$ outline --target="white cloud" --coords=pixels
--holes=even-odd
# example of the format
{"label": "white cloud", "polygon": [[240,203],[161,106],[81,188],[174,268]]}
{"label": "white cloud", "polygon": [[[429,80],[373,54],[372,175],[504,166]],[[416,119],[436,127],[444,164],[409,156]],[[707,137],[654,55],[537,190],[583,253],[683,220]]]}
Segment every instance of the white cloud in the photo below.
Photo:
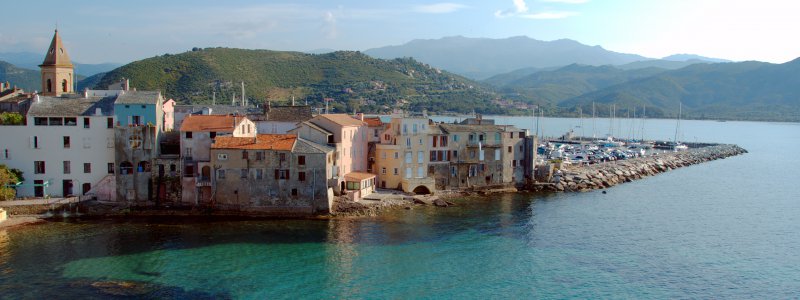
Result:
{"label": "white cloud", "polygon": [[326,38],[331,39],[336,39],[338,36],[338,32],[336,24],[336,18],[331,11],[327,11],[324,15],[324,25],[322,30]]}
{"label": "white cloud", "polygon": [[[579,15],[579,12],[567,11],[547,11],[531,13],[529,8],[524,0],[512,0],[513,2],[514,8],[510,8],[505,10],[499,10],[494,13],[495,17],[499,18],[514,17],[529,19],[537,19],[544,20],[561,19]],[[539,0],[545,2],[578,4],[587,2],[590,0]]]}
{"label": "white cloud", "polygon": [[532,14],[524,14],[520,15],[521,18],[532,19],[561,19],[579,15],[579,12],[565,11],[552,11],[550,12],[544,12]]}
{"label": "white cloud", "polygon": [[574,4],[583,4],[588,2],[591,0],[540,0],[541,2],[554,3]]}
{"label": "white cloud", "polygon": [[422,5],[414,6],[413,9],[415,12],[424,13],[439,14],[455,12],[456,11],[468,7],[462,4],[454,3],[444,2],[442,3],[438,3],[427,5]]}

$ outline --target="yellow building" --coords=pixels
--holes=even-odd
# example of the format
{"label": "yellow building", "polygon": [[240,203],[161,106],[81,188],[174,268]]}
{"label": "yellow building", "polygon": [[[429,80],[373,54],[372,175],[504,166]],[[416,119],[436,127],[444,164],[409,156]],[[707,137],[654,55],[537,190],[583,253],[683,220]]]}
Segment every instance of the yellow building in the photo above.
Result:
{"label": "yellow building", "polygon": [[390,123],[381,135],[381,142],[376,145],[375,158],[375,168],[373,172],[377,174],[378,187],[392,189],[399,189],[405,192],[412,192],[420,194],[435,193],[435,182],[428,172],[428,153],[429,148],[428,141],[428,132],[432,122],[426,117],[414,117],[398,115],[393,115]]}

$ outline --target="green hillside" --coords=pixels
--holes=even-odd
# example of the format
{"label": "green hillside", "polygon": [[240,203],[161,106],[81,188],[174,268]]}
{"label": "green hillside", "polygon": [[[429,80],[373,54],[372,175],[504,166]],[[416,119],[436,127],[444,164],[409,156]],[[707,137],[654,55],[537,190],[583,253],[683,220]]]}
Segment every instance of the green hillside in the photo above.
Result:
{"label": "green hillside", "polygon": [[682,69],[666,72],[650,77],[631,81],[575,97],[559,104],[562,110],[574,111],[576,107],[591,108],[591,102],[602,105],[616,104],[624,113],[628,108],[647,106],[648,115],[658,117],[673,117],[677,115],[679,103],[683,103],[683,114],[684,118],[789,121],[800,121],[800,63],[800,59],[782,64],[771,64],[759,62],[726,63],[722,64],[695,64]]}
{"label": "green hillside", "polygon": [[234,96],[241,97],[241,81],[245,82],[246,94],[251,102],[261,103],[266,99],[273,101],[288,101],[293,97],[300,103],[307,101],[314,106],[321,106],[324,98],[333,98],[335,111],[351,111],[355,109],[371,112],[385,112],[399,106],[418,111],[424,109],[434,112],[468,112],[474,110],[485,113],[508,113],[503,109],[491,104],[496,95],[483,85],[453,74],[436,69],[411,59],[400,59],[386,60],[372,58],[359,52],[337,52],[316,55],[297,52],[219,48],[205,48],[174,55],[165,55],[137,61],[108,72],[94,87],[103,88],[123,78],[131,79],[131,85],[139,89],[160,90],[168,97],[173,98],[180,103],[210,103],[214,94],[218,103],[229,103]]}
{"label": "green hillside", "polygon": [[8,81],[11,85],[15,85],[27,91],[32,91],[40,89],[40,72],[32,70],[17,67],[9,63],[0,60],[0,81],[4,82]]}
{"label": "green hillside", "polygon": [[495,76],[486,81],[496,85],[501,93],[508,98],[515,98],[523,101],[546,105],[556,105],[565,100],[607,87],[637,79],[649,77],[667,70],[656,68],[648,68],[632,70],[624,70],[611,66],[592,66],[572,64],[568,66],[553,70],[536,72],[522,76],[513,76],[521,71]]}

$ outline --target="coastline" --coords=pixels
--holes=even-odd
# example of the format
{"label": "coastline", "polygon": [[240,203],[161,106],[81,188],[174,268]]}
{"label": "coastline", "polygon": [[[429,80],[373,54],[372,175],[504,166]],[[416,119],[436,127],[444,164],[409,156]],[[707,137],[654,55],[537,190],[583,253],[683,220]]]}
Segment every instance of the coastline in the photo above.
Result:
{"label": "coastline", "polygon": [[248,220],[269,219],[298,219],[319,220],[365,218],[376,217],[388,211],[401,209],[412,210],[418,206],[434,206],[444,208],[457,205],[449,200],[465,197],[488,197],[493,194],[504,193],[530,193],[583,192],[608,188],[622,183],[629,182],[675,169],[747,153],[748,151],[736,145],[721,144],[700,148],[695,148],[680,152],[673,152],[612,162],[583,166],[563,167],[545,182],[535,182],[520,188],[491,188],[441,191],[434,195],[412,195],[391,191],[391,196],[379,201],[364,201],[354,202],[344,197],[337,197],[334,202],[334,211],[329,214],[314,215],[271,214],[248,211],[218,210],[207,208],[166,208],[144,207],[123,207],[116,205],[96,202],[82,203],[75,207],[82,211],[71,216],[57,215],[48,216],[42,215],[10,215],[8,220],[0,223],[0,229],[45,223],[49,220],[67,219],[73,217],[87,219],[104,218],[102,219],[191,218],[234,219]]}

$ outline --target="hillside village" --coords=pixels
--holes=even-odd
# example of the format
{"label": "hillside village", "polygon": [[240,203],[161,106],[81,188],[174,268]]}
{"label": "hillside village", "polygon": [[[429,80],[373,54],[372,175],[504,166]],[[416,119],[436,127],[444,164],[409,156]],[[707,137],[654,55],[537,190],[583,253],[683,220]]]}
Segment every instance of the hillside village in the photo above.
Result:
{"label": "hillside village", "polygon": [[0,125],[0,163],[23,172],[25,180],[13,185],[17,198],[50,198],[75,197],[132,207],[173,207],[206,208],[229,211],[308,215],[331,213],[335,197],[357,202],[380,190],[419,194],[435,194],[441,191],[521,186],[531,179],[534,169],[536,137],[517,127],[497,124],[479,115],[456,124],[434,122],[425,115],[396,111],[390,115],[340,114],[313,111],[308,105],[273,105],[269,100],[259,107],[242,101],[235,105],[179,105],[158,91],[136,90],[135,83],[125,79],[102,89],[75,90],[73,66],[57,30],[41,67],[42,85],[40,92],[29,92],[4,84],[0,89],[0,112],[22,116],[21,120]]}

